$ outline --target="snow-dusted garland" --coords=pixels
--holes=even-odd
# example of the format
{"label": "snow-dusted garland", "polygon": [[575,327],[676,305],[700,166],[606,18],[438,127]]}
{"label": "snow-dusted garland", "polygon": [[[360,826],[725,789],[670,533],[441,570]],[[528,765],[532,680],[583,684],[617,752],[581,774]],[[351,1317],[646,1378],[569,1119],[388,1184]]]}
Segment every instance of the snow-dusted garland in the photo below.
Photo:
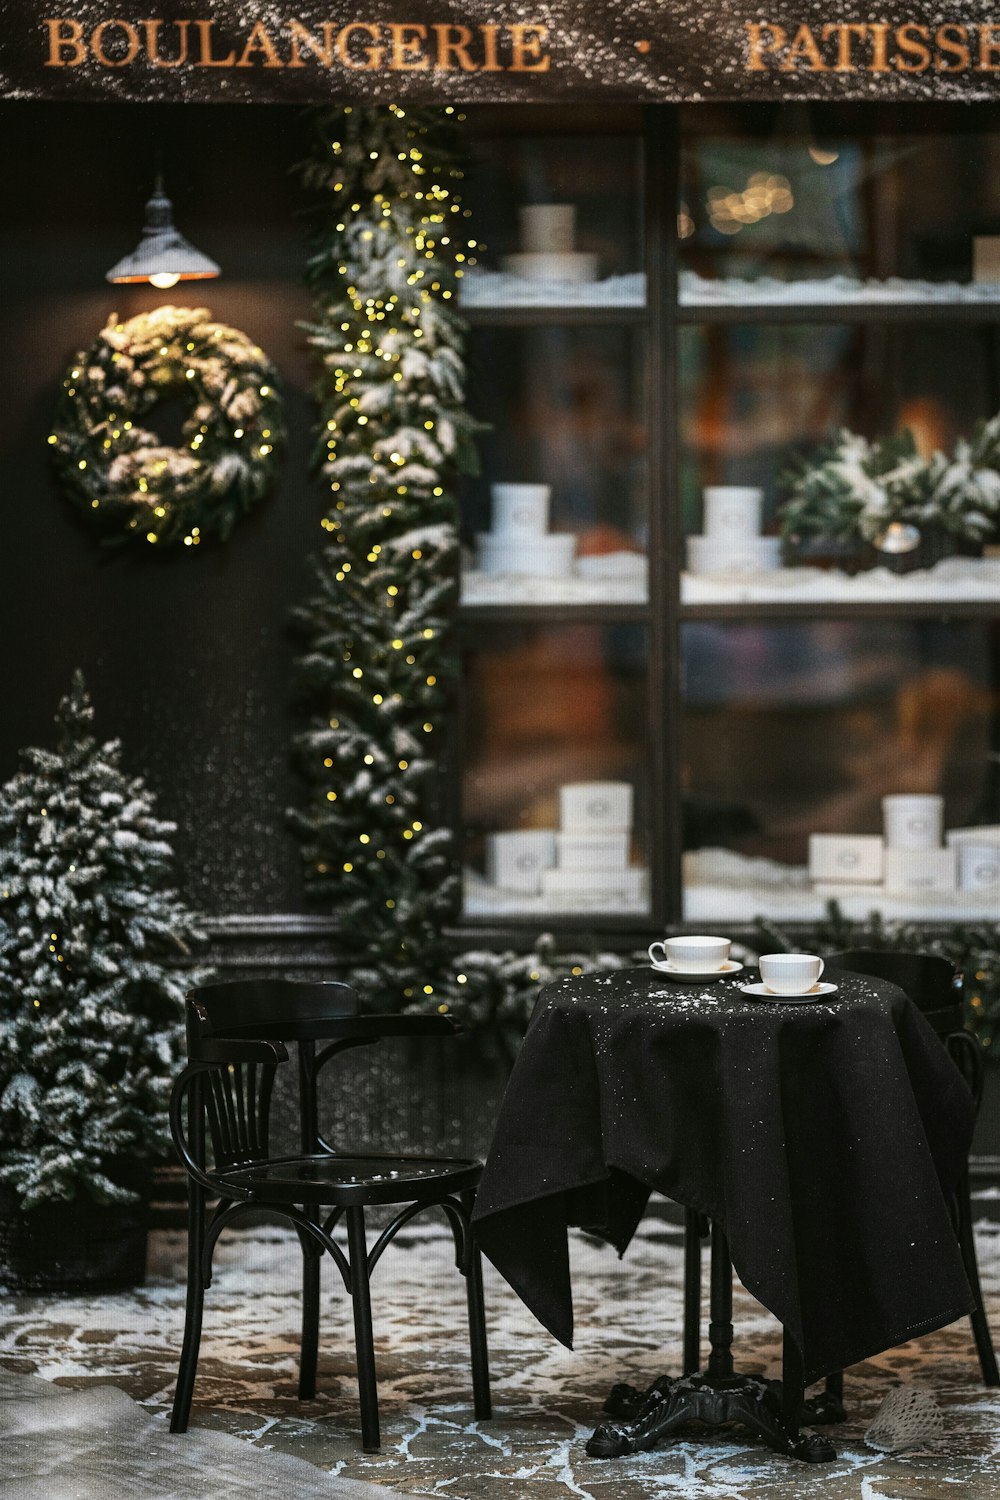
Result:
{"label": "snow-dusted garland", "polygon": [[339,915],[354,978],[367,998],[389,1011],[412,1003],[445,1007],[449,962],[444,928],[457,915],[460,893],[458,862],[444,804],[444,764],[455,675],[452,646],[459,559],[455,492],[460,468],[474,464],[474,421],[464,409],[463,324],[455,309],[455,285],[465,257],[453,110],[365,106],[321,114],[316,156],[303,167],[304,182],[320,195],[321,229],[308,271],[317,313],[308,337],[322,364],[316,390],[321,415],[317,465],[330,499],[322,524],[327,543],[314,559],[315,594],[297,613],[307,644],[300,675],[310,723],[296,744],[308,789],[305,807],[291,816],[302,840],[307,889]]}
{"label": "snow-dusted garland", "polygon": [[524,951],[457,951],[446,933],[460,905],[460,871],[444,786],[454,682],[453,638],[459,567],[456,492],[459,472],[475,468],[475,421],[464,408],[464,326],[454,307],[457,283],[476,248],[464,235],[455,111],[389,107],[355,107],[320,115],[316,155],[303,169],[304,180],[320,195],[325,219],[309,268],[317,312],[308,336],[323,365],[316,389],[321,413],[316,465],[329,490],[325,546],[314,558],[315,595],[295,613],[308,645],[299,670],[309,726],[295,743],[308,794],[304,806],[290,815],[301,838],[307,889],[340,918],[340,939],[350,977],[366,1002],[382,1010],[452,1010],[486,1049],[509,1051],[524,1031],[541,983],[596,966],[611,968],[624,962],[618,955],[562,953],[548,934]]}
{"label": "snow-dusted garland", "polygon": [[[90,349],[78,354],[66,374],[49,441],[56,470],[68,497],[108,541],[140,540],[161,545],[179,541],[191,547],[210,537],[226,538],[241,515],[273,486],[285,438],[283,407],[276,390],[276,373],[261,349],[241,331],[211,321],[208,310],[165,306],[123,322],[114,314]],[[166,446],[140,422],[160,400],[177,396],[190,401],[179,448]]]}
{"label": "snow-dusted garland", "polygon": [[943,531],[965,542],[981,542],[1000,538],[1000,414],[979,424],[970,440],[960,439],[951,458],[937,451],[925,460],[919,455],[911,432],[874,442],[843,429],[814,463],[803,463],[786,477],[790,496],[779,511],[782,532],[786,537],[817,536],[880,543],[892,524]]}

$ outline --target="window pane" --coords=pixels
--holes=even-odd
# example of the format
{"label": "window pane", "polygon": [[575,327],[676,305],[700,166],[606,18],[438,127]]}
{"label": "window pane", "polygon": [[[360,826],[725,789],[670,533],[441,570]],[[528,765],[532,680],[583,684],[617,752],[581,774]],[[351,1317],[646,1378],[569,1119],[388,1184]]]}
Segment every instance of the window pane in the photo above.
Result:
{"label": "window pane", "polygon": [[[489,425],[479,442],[483,472],[467,483],[463,506],[463,539],[466,553],[465,602],[641,600],[646,597],[645,557],[648,509],[647,434],[645,419],[643,336],[625,327],[541,327],[474,330],[469,344],[470,408]],[[540,530],[564,536],[563,544],[509,535],[493,485],[530,484],[548,487],[547,503],[537,523]]]}
{"label": "window pane", "polygon": [[978,419],[992,416],[1000,405],[1000,341],[995,324],[984,327],[850,324],[744,323],[690,326],[680,330],[682,466],[681,481],[684,528],[694,534],[702,529],[702,489],[709,485],[750,485],[764,488],[763,529],[774,531],[774,512],[780,498],[780,478],[793,455],[810,458],[843,426],[870,439],[882,438],[909,426],[923,454],[952,451],[958,438],[970,435]]}
{"label": "window pane", "polygon": [[[650,795],[646,719],[648,636],[643,627],[581,624],[554,627],[512,626],[468,632],[463,665],[463,814],[466,860],[466,915],[550,912],[646,912],[649,900],[645,834],[649,824]],[[527,841],[494,835],[534,834]],[[566,794],[566,787],[586,788]]]}
{"label": "window pane", "polygon": [[[1000,785],[997,780],[998,634],[990,623],[837,619],[777,624],[690,623],[683,628],[684,710],[682,749],[686,916],[820,916],[830,895],[823,881],[810,882],[807,867],[810,834],[882,835],[882,797],[902,793],[940,794],[944,799],[944,828],[1000,822]],[[986,912],[995,917],[1000,891],[930,892],[926,902],[888,895],[876,886],[844,885],[833,891],[849,909],[861,915],[873,908],[916,914]]]}
{"label": "window pane", "polygon": [[[968,116],[965,130],[887,130],[885,121],[861,123],[857,114],[798,106],[748,112],[684,110],[680,221],[684,272],[682,291],[690,301],[725,299],[725,281],[798,282],[800,296],[831,300],[858,294],[857,283],[898,278],[931,283],[934,295],[962,301],[997,295],[975,285],[986,265],[974,266],[974,237],[994,234],[1000,224],[1000,133],[981,128],[982,116]],[[894,293],[883,285],[880,298]],[[978,252],[988,260],[989,246]],[[895,119],[905,128],[902,112]]]}
{"label": "window pane", "polygon": [[[606,301],[643,303],[642,162],[641,140],[634,135],[502,137],[480,141],[462,193],[476,239],[475,262],[463,279],[462,299],[465,304],[504,306],[519,303],[557,305]],[[559,213],[544,211],[560,205]]]}

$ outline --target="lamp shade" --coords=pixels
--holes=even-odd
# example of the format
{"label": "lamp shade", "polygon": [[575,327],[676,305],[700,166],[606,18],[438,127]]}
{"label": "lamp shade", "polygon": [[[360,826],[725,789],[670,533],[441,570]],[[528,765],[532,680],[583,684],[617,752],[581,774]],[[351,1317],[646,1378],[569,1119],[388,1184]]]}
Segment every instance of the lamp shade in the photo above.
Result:
{"label": "lamp shade", "polygon": [[191,245],[174,226],[172,204],[165,194],[161,180],[157,178],[153,193],[146,205],[144,225],[138,246],[107,272],[106,279],[113,283],[149,282],[161,288],[169,287],[181,280],[207,279],[216,277],[221,273],[218,265]]}

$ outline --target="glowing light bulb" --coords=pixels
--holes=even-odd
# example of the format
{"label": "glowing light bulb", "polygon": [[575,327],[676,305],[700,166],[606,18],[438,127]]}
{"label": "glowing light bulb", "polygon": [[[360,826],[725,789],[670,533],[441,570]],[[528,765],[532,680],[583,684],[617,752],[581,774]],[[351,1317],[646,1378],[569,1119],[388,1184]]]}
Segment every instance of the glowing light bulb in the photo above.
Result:
{"label": "glowing light bulb", "polygon": [[158,289],[164,290],[172,287],[177,284],[180,278],[179,273],[165,272],[157,272],[149,275],[149,280],[152,285]]}

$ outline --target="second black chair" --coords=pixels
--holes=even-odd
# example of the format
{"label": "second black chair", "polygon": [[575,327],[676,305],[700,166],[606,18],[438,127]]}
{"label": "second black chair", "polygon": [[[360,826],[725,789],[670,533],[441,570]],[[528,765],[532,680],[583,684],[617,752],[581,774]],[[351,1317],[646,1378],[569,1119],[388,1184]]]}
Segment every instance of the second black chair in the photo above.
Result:
{"label": "second black chair", "polygon": [[[964,1027],[962,976],[944,956],[901,950],[856,949],[838,951],[826,957],[826,969],[847,971],[891,982],[904,991],[926,1018],[949,1053],[970,1088],[978,1116],[983,1091],[984,1071],[982,1047]],[[969,1317],[985,1386],[1000,1386],[1000,1374],[984,1307],[977,1262],[972,1218],[968,1165],[967,1161],[952,1198],[952,1215],[967,1277],[977,1305]]]}
{"label": "second black chair", "polygon": [[[188,994],[188,1064],[176,1082],[171,1105],[171,1131],[188,1175],[189,1223],[186,1323],[170,1430],[187,1430],[199,1351],[205,1290],[211,1284],[213,1252],[220,1233],[248,1213],[270,1212],[294,1226],[303,1257],[300,1399],[312,1399],[316,1386],[321,1261],[326,1254],[333,1260],[352,1300],[364,1451],[378,1451],[380,1435],[369,1277],[395,1234],[417,1214],[433,1208],[445,1213],[454,1237],[457,1266],[466,1279],[475,1414],[482,1420],[491,1412],[480,1259],[471,1235],[470,1218],[481,1165],[472,1159],[407,1154],[350,1153],[336,1149],[320,1134],[317,1077],[323,1066],[348,1049],[371,1045],[388,1036],[451,1036],[457,1029],[448,1017],[360,1015],[357,995],[348,985],[271,979],[206,985]],[[298,1152],[274,1155],[269,1146],[275,1071],[288,1062],[287,1042],[298,1048]],[[396,1210],[369,1250],[365,1209],[387,1205]],[[347,1253],[333,1236],[342,1218],[347,1226]]]}

